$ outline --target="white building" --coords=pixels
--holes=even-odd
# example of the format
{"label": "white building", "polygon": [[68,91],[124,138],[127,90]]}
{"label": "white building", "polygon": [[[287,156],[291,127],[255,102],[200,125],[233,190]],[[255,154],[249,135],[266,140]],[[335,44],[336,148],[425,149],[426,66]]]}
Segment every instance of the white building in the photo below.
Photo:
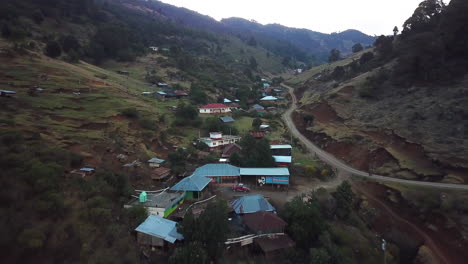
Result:
{"label": "white building", "polygon": [[211,148],[215,148],[226,145],[232,144],[237,142],[240,141],[241,137],[239,136],[228,135],[224,135],[223,136],[221,132],[210,132],[210,137],[208,137],[200,138],[199,140],[207,145]]}
{"label": "white building", "polygon": [[200,109],[199,107],[199,112],[202,114],[216,114],[227,113],[231,112],[231,107],[227,106],[223,104],[217,103],[213,103],[215,104],[210,104],[203,106]]}

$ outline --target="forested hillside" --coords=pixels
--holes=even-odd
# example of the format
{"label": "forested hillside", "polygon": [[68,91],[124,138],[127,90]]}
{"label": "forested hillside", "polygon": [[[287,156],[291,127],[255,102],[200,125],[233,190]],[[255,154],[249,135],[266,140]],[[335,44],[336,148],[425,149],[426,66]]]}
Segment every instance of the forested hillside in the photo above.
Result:
{"label": "forested hillside", "polygon": [[[70,1],[66,0],[14,1],[7,0],[1,2],[0,15],[0,90],[15,91],[14,97],[1,96],[0,117],[0,140],[2,176],[0,180],[5,190],[0,197],[2,220],[0,245],[4,248],[0,257],[4,263],[139,263],[140,256],[130,232],[146,218],[146,211],[139,208],[124,211],[123,204],[130,198],[131,186],[151,185],[148,169],[136,172],[125,168],[117,157],[125,157],[125,164],[158,156],[171,160],[167,153],[174,153],[171,168],[184,167],[190,156],[195,160],[192,150],[175,152],[176,146],[187,146],[198,132],[202,122],[194,105],[217,101],[218,97],[239,98],[245,102],[250,95],[252,86],[257,85],[258,76],[282,71],[281,58],[259,47],[252,47],[233,37],[181,26],[148,10],[114,1]],[[173,87],[189,94],[189,98],[178,101],[159,101],[142,93],[154,90],[157,82],[168,82]],[[83,178],[71,172],[83,167],[97,168],[93,177]],[[158,52],[150,51],[149,46],[159,47]],[[175,106],[182,110],[177,112],[169,110]]]}
{"label": "forested hillside", "polygon": [[[461,0],[454,0],[446,7],[442,1],[424,0],[404,24],[401,33],[395,28],[395,36],[380,36],[376,41],[373,48],[357,53],[351,58],[333,63],[329,66],[312,69],[289,82],[298,86],[297,94],[303,95],[301,110],[296,117],[297,122],[302,123],[302,129],[329,151],[340,157],[347,153],[354,153],[343,158],[357,167],[379,174],[412,179],[452,182],[467,182],[468,160],[466,130],[467,124],[467,98],[466,75],[468,68],[467,45],[468,21],[465,14],[468,10],[468,2]],[[307,125],[301,119],[310,115],[315,118],[313,124]]]}
{"label": "forested hillside", "polygon": [[184,8],[180,8],[157,1],[122,1],[124,2],[141,5],[162,17],[166,17],[180,25],[207,30],[218,33],[227,34],[240,39],[246,44],[252,47],[261,47],[281,57],[284,66],[293,68],[303,66],[317,65],[326,62],[329,50],[334,49],[339,49],[345,54],[350,53],[353,45],[360,42],[363,46],[373,45],[375,38],[364,34],[356,30],[348,30],[340,33],[326,34],[304,29],[296,29],[274,24],[264,26],[258,23],[239,18],[232,18],[224,19],[219,22],[208,16],[205,16]]}

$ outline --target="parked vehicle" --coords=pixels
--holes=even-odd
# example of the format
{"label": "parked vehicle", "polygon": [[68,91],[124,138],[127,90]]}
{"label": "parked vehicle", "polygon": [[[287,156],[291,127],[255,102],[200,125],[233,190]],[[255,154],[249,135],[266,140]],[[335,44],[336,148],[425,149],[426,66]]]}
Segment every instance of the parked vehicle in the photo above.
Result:
{"label": "parked vehicle", "polygon": [[251,191],[250,188],[245,185],[241,183],[238,184],[233,186],[232,189],[233,191],[240,192],[249,192]]}

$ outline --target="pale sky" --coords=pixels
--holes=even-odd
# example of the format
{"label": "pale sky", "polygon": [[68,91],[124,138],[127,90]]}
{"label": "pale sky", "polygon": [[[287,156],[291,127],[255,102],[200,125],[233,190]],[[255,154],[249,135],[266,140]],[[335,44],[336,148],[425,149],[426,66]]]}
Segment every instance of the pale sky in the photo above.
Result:
{"label": "pale sky", "polygon": [[277,23],[290,27],[303,28],[325,33],[337,32],[349,29],[356,29],[370,35],[393,34],[393,29],[396,25],[401,30],[403,24],[412,14],[422,0],[162,0],[162,2],[190,9],[202,14],[210,16],[218,20],[230,17],[241,17],[249,20],[253,19],[262,24]]}

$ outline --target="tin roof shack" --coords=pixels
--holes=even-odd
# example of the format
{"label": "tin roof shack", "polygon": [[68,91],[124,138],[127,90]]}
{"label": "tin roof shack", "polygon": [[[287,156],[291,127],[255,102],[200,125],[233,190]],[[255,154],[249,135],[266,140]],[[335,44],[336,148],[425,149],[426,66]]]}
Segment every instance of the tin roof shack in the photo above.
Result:
{"label": "tin roof shack", "polygon": [[188,199],[198,199],[202,197],[203,195],[203,191],[210,182],[209,178],[193,174],[193,175],[190,176],[185,178],[180,181],[169,190],[174,191],[183,191],[186,193],[185,198]]}
{"label": "tin roof shack", "polygon": [[121,75],[130,75],[130,72],[122,70],[118,70],[117,73]]}
{"label": "tin roof shack", "polygon": [[16,93],[15,91],[5,90],[0,90],[0,97],[11,97],[17,94]]}
{"label": "tin roof shack", "polygon": [[171,171],[169,168],[163,167],[162,167],[154,169],[151,173],[151,176],[152,180],[162,180],[166,178],[170,175]]}
{"label": "tin roof shack", "polygon": [[178,240],[184,240],[183,235],[177,232],[177,223],[173,221],[154,215],[150,215],[146,220],[135,229],[137,233],[137,240],[140,245],[155,247],[167,247],[168,243],[173,244]]}
{"label": "tin roof shack", "polygon": [[151,159],[147,161],[149,165],[149,167],[155,168],[159,168],[162,163],[164,163],[165,160],[157,158],[151,158]]}
{"label": "tin roof shack", "polygon": [[261,211],[244,215],[243,218],[244,225],[251,231],[256,234],[280,233],[283,233],[287,223],[273,212]]}
{"label": "tin roof shack", "polygon": [[275,208],[261,195],[257,194],[257,195],[244,196],[238,199],[231,202],[230,204],[232,208],[236,214],[248,214],[257,212],[262,211],[275,211]]}
{"label": "tin roof shack", "polygon": [[222,157],[225,158],[230,158],[232,154],[237,153],[239,153],[242,149],[242,147],[235,143],[232,144],[228,145],[224,148],[224,149],[222,153]]}
{"label": "tin roof shack", "polygon": [[265,133],[260,131],[254,131],[249,134],[256,139],[261,139],[265,137]]}
{"label": "tin roof shack", "polygon": [[164,191],[160,193],[148,193],[144,192],[140,193],[139,198],[135,198],[131,200],[128,204],[124,205],[124,208],[129,208],[137,205],[141,205],[148,209],[149,214],[158,216],[163,217],[167,217],[178,208],[179,204],[183,203],[186,193],[183,191]]}
{"label": "tin roof shack", "polygon": [[227,124],[228,123],[233,123],[235,121],[232,117],[228,116],[223,116],[225,117],[220,117],[220,119],[222,122]]}

